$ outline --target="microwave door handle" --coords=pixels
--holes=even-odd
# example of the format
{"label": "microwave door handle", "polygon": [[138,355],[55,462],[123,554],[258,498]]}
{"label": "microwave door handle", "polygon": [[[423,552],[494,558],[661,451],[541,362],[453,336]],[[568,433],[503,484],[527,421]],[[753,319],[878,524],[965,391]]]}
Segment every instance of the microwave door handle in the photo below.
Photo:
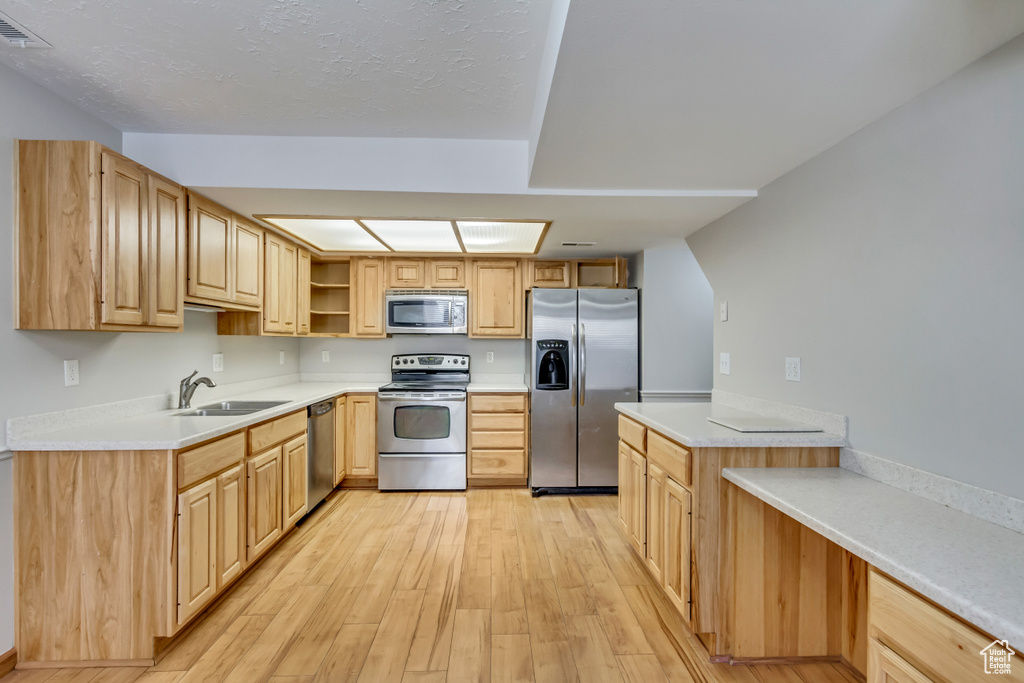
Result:
{"label": "microwave door handle", "polygon": [[569,362],[570,390],[571,406],[576,407],[576,375],[575,371],[576,339],[576,323],[571,324]]}

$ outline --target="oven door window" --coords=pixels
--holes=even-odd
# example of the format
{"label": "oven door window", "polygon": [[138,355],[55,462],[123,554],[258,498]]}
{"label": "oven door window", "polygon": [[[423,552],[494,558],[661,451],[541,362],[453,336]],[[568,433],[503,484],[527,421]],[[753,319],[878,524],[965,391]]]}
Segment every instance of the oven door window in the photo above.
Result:
{"label": "oven door window", "polygon": [[422,301],[394,301],[388,302],[388,315],[389,323],[393,326],[416,328],[417,327],[451,327],[451,302],[447,300],[431,299]]}
{"label": "oven door window", "polygon": [[430,405],[416,405],[414,406],[397,406],[394,411],[394,436],[399,439],[422,440],[445,439],[449,438],[451,431],[451,417],[449,408],[444,406]]}

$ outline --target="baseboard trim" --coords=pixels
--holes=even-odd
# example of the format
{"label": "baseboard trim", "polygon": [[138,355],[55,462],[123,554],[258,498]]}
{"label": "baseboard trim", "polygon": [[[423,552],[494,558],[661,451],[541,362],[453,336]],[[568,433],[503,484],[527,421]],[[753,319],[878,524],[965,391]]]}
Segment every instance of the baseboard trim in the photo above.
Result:
{"label": "baseboard trim", "polygon": [[767,664],[790,665],[795,664],[818,663],[827,663],[838,664],[842,663],[842,658],[838,655],[826,655],[822,656],[801,656],[779,657],[761,657],[741,658],[729,657],[729,664],[733,666],[762,665]]}
{"label": "baseboard trim", "polygon": [[78,668],[82,669],[95,668],[116,668],[137,667],[142,668],[154,666],[154,659],[128,659],[126,660],[88,660],[26,661],[18,662],[16,669],[21,670],[66,668]]}
{"label": "baseboard trim", "polygon": [[506,478],[496,477],[494,478],[469,478],[467,482],[467,488],[471,489],[478,488],[523,488],[527,486],[527,477],[515,478]]}
{"label": "baseboard trim", "polygon": [[1,678],[15,669],[18,662],[16,649],[13,648],[0,656],[0,678]]}
{"label": "baseboard trim", "polygon": [[342,489],[378,489],[378,477],[360,477],[346,476],[338,487]]}

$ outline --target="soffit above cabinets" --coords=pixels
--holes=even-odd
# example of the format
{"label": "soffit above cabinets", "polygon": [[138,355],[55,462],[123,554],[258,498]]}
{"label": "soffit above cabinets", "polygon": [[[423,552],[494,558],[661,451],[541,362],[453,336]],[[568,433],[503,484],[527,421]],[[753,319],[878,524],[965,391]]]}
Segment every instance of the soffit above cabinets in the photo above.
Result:
{"label": "soffit above cabinets", "polygon": [[360,253],[365,252],[462,254],[517,254],[532,255],[538,252],[551,222],[535,220],[392,219],[348,217],[269,215],[256,213],[255,217],[322,252]]}

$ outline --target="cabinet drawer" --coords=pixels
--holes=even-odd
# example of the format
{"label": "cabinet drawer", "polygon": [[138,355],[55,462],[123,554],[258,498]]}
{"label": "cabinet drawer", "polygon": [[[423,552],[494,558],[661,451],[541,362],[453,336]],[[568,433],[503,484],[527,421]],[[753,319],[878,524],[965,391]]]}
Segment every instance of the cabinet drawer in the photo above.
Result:
{"label": "cabinet drawer", "polygon": [[[966,681],[985,680],[991,677],[984,675],[980,651],[991,643],[993,639],[983,634],[873,569],[869,576],[868,635],[886,645],[920,671],[937,681]],[[1001,681],[1024,681],[1024,668],[1014,666],[1010,675],[998,676]]]}
{"label": "cabinet drawer", "polygon": [[691,454],[690,450],[669,440],[655,432],[649,432],[647,436],[647,455],[650,460],[665,470],[668,475],[682,485],[689,487],[691,483]]}
{"label": "cabinet drawer", "polygon": [[525,448],[525,432],[521,431],[509,432],[481,432],[473,431],[471,434],[471,448],[475,451],[480,448],[487,449],[497,449],[506,448],[521,449]]}
{"label": "cabinet drawer", "polygon": [[642,453],[646,451],[646,428],[639,423],[625,416],[620,414],[618,418],[618,427],[619,437],[624,441]]}
{"label": "cabinet drawer", "polygon": [[474,449],[470,457],[470,476],[526,476],[526,463],[525,450],[480,450]]}
{"label": "cabinet drawer", "polygon": [[178,454],[177,459],[178,490],[184,489],[233,465],[241,463],[245,455],[245,444],[244,431],[235,434]]}
{"label": "cabinet drawer", "polygon": [[473,412],[524,412],[526,408],[526,396],[522,394],[510,394],[506,395],[470,395],[470,410]]}
{"label": "cabinet drawer", "polygon": [[470,420],[470,429],[473,431],[525,431],[525,413],[472,413]]}
{"label": "cabinet drawer", "polygon": [[250,453],[257,453],[275,444],[306,431],[307,425],[307,417],[305,409],[274,420],[259,425],[250,429],[249,434],[249,447]]}

